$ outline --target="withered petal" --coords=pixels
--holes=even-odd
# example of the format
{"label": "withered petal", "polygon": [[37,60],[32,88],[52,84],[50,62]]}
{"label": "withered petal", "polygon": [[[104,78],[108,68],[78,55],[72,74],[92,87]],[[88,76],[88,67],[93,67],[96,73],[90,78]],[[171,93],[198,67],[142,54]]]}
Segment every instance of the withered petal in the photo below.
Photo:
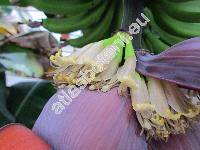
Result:
{"label": "withered petal", "polygon": [[197,38],[192,38],[179,43],[169,48],[165,51],[157,55],[151,55],[144,51],[145,50],[139,51],[137,53],[137,63],[136,70],[140,73],[146,76],[148,76],[171,82],[187,88],[196,90],[200,90],[200,37],[195,37]]}

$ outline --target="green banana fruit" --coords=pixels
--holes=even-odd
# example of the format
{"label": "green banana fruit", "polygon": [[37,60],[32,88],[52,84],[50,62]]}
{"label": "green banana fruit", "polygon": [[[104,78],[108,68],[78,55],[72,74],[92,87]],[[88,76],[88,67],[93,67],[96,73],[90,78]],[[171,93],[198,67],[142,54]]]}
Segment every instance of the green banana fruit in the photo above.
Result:
{"label": "green banana fruit", "polygon": [[108,1],[103,2],[105,3],[99,5],[98,8],[93,9],[93,10],[86,13],[83,13],[72,17],[61,19],[47,19],[43,20],[43,26],[49,30],[55,32],[62,33],[66,32],[66,33],[80,29],[83,29],[88,27],[95,23],[100,19],[102,15],[105,10]]}
{"label": "green banana fruit", "polygon": [[177,20],[173,18],[168,15],[157,6],[155,5],[153,5],[153,13],[155,17],[155,19],[159,24],[160,22],[160,27],[161,25],[163,29],[164,28],[169,32],[172,34],[181,36],[186,38],[197,37],[195,36],[200,36],[200,23],[190,23]]}
{"label": "green banana fruit", "polygon": [[154,49],[151,43],[148,39],[149,38],[147,38],[143,36],[142,38],[145,43],[147,47],[147,51],[148,49],[151,53],[155,53],[154,50]]}
{"label": "green banana fruit", "polygon": [[151,11],[151,10],[146,7],[147,8],[144,8],[145,15],[150,19],[150,20],[149,24],[153,31],[154,29],[155,33],[159,35],[162,40],[170,45],[173,45],[184,40],[184,38],[180,37],[170,34],[159,27],[160,26],[156,24],[154,17]]}
{"label": "green banana fruit", "polygon": [[64,15],[73,14],[77,14],[95,7],[96,6],[102,1],[100,0],[91,0],[87,2],[78,2],[80,3],[64,1],[50,0],[21,0],[20,2],[22,6],[32,5],[33,6],[43,11],[48,14],[60,14]]}
{"label": "green banana fruit", "polygon": [[[91,43],[99,40],[102,39],[109,29],[109,28],[111,24],[114,13],[116,2],[115,0],[114,0],[111,5],[111,7],[109,4],[109,9],[107,11],[104,18],[103,16],[102,19],[99,24],[98,22],[95,27],[93,29],[92,28],[93,32],[89,32],[85,33],[82,37],[75,39],[73,39],[68,41],[70,45],[77,47],[81,47],[89,43]],[[90,30],[88,30],[88,31],[92,31]]]}
{"label": "green banana fruit", "polygon": [[168,47],[169,49],[169,46],[160,40],[158,36],[154,34],[147,28],[145,28],[143,34],[144,32],[144,37],[146,37],[151,44],[153,49],[153,52],[156,54],[160,53],[167,49]]}
{"label": "green banana fruit", "polygon": [[88,12],[84,12],[82,13],[71,17],[61,18],[48,18],[43,20],[42,23],[43,27],[44,27],[50,31],[59,33],[67,31],[65,29],[64,31],[65,26],[70,26],[71,24],[71,22],[77,22],[81,20],[86,14]]}
{"label": "green banana fruit", "polygon": [[166,11],[166,13],[175,18],[186,22],[200,22],[200,2],[199,0],[195,0],[182,2],[171,2],[167,0],[155,0],[155,4],[156,3]]}

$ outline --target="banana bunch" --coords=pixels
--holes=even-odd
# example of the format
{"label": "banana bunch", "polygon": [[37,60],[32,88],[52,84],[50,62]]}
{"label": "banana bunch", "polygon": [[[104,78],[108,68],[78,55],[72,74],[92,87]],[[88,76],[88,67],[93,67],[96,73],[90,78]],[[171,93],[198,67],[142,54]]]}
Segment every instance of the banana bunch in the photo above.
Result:
{"label": "banana bunch", "polygon": [[83,36],[77,39],[73,39],[68,41],[70,45],[76,46],[77,47],[81,47],[89,43],[94,42],[100,40],[109,36],[109,33],[113,32],[118,29],[119,29],[121,24],[123,7],[122,0],[105,0],[107,1],[99,0],[30,0],[21,0],[21,5],[26,6],[31,5],[45,12],[49,17],[42,22],[43,26],[50,31],[58,33],[69,33],[78,30],[82,30],[84,34]]}
{"label": "banana bunch", "polygon": [[191,100],[191,96],[185,96],[177,85],[157,79],[149,77],[145,77],[136,72],[136,58],[133,46],[129,35],[123,32],[119,32],[110,37],[110,38],[88,44],[68,56],[62,56],[62,49],[50,57],[51,64],[56,70],[48,74],[53,77],[55,85],[59,88],[65,88],[65,86],[72,86],[72,88],[78,88],[83,89],[87,87],[91,90],[98,90],[104,92],[108,91],[114,87],[118,87],[118,94],[124,96],[131,96],[132,105],[136,113],[139,123],[144,130],[147,137],[147,139],[152,138],[166,140],[170,134],[177,134],[184,133],[186,128],[188,127],[191,119],[195,119],[200,113],[200,108]]}
{"label": "banana bunch", "polygon": [[153,0],[147,4],[147,7],[143,9],[146,15],[150,20],[149,25],[149,26],[144,29],[142,41],[141,42],[144,48],[150,49],[152,53],[159,53],[165,50],[170,46],[189,38],[200,36],[200,1],[198,0],[184,0],[180,1],[168,0]]}

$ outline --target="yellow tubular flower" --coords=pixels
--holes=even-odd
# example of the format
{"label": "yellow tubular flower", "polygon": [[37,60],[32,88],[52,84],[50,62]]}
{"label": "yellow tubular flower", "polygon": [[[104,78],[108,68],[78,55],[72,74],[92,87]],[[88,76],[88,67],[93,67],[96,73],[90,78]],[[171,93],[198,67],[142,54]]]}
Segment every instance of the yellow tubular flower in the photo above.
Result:
{"label": "yellow tubular flower", "polygon": [[143,112],[146,116],[147,114],[146,118],[150,118],[148,117],[152,115],[152,107],[149,100],[149,95],[147,87],[145,82],[143,78],[141,78],[139,74],[136,72],[135,71],[136,82],[138,86],[138,88],[134,89],[130,89],[131,98],[132,102],[133,109],[136,111],[138,111],[142,113]]}
{"label": "yellow tubular flower", "polygon": [[115,59],[114,58],[108,66],[106,70],[99,74],[100,75],[96,77],[99,78],[104,81],[107,81],[111,79],[117,72],[117,70],[119,66],[119,62]]}
{"label": "yellow tubular flower", "polygon": [[[93,61],[96,55],[101,51],[108,45],[113,42],[113,36],[112,38],[106,39],[99,42],[89,44],[71,54],[72,55],[66,56],[62,56],[61,50],[59,50],[56,54],[51,56],[50,58],[52,66],[57,69],[53,72],[49,73],[49,75],[51,75],[55,76],[54,78],[54,82],[58,84],[62,83],[67,84],[78,84],[76,85],[86,84],[90,83],[90,80],[87,80],[87,78],[91,78],[91,75],[94,76],[93,74],[95,74],[94,70],[91,66],[95,63]],[[66,77],[61,79],[58,80],[57,75],[61,73]],[[90,73],[88,71],[89,69]]]}
{"label": "yellow tubular flower", "polygon": [[119,65],[119,63],[114,59],[105,70],[95,77],[95,78],[91,84],[89,88],[90,90],[101,89],[103,85],[104,87],[105,85],[105,84],[111,80],[116,73]]}
{"label": "yellow tubular flower", "polygon": [[[110,64],[112,63],[116,64],[121,62],[122,53],[123,48],[125,45],[123,41],[121,41],[119,36],[117,35],[119,34],[115,34],[111,39],[110,41],[106,41],[104,42],[105,48],[94,58],[95,62],[94,64],[97,73],[100,73],[112,66]],[[115,58],[118,61],[118,62],[115,61]],[[116,58],[117,57],[119,58]]]}
{"label": "yellow tubular flower", "polygon": [[154,108],[150,102],[148,90],[144,79],[136,72],[135,73],[135,79],[136,83],[138,86],[138,88],[132,89],[134,88],[130,88],[131,99],[133,108],[136,112],[136,115],[139,122],[145,132],[147,136],[147,139],[152,137],[162,139],[168,138],[169,133],[165,125],[165,120],[159,115],[154,111]]}
{"label": "yellow tubular flower", "polygon": [[[67,84],[65,85],[71,84],[75,84],[75,82],[74,82],[79,71],[82,66],[81,65],[77,65],[75,64],[76,60],[82,53],[93,45],[93,43],[91,43],[76,51],[75,52],[68,56],[62,56],[62,53],[60,49],[55,55],[50,56],[50,60],[51,64],[56,70],[47,74],[52,75],[53,75],[54,83],[59,85],[60,84]],[[63,77],[61,79],[60,75],[61,73]]]}
{"label": "yellow tubular flower", "polygon": [[[199,108],[192,104],[188,98],[181,92],[177,85],[175,85],[165,81],[161,81],[156,79],[150,78],[148,78],[148,82],[149,98],[151,109],[153,109],[154,110],[149,113],[153,115],[147,117],[142,113],[142,109],[138,109],[135,107],[133,107],[139,115],[138,119],[141,125],[144,129],[146,131],[147,137],[154,137],[155,139],[159,139],[166,140],[169,136],[171,134],[178,134],[185,133],[185,129],[188,128],[189,124],[189,120],[190,120],[195,117],[199,114]],[[133,94],[136,93],[140,88],[137,89],[131,91],[131,99],[134,103],[137,99],[132,97],[139,97]],[[144,98],[144,94],[146,90],[142,89],[140,98]],[[141,103],[146,104],[145,100],[141,100],[140,99]],[[147,108],[143,107],[144,110],[149,111],[149,108]],[[151,126],[151,128],[149,128],[149,123]],[[135,103],[132,104],[135,106]]]}
{"label": "yellow tubular flower", "polygon": [[113,86],[115,85],[115,80],[113,80],[116,75],[119,65],[122,59],[123,50],[122,47],[116,55],[115,53],[115,58],[107,65],[109,66],[106,66],[100,74],[96,76],[94,80],[94,85],[93,83],[90,87],[90,89],[94,90],[95,89],[102,89],[103,92],[104,90],[104,88],[109,87],[108,89],[109,89]]}
{"label": "yellow tubular flower", "polygon": [[159,80],[149,77],[148,80],[148,88],[150,97],[150,101],[152,105],[153,106],[155,111],[161,116],[167,119],[169,119],[176,120],[180,118],[180,113],[175,113],[170,110],[165,93],[162,85],[160,80]]}
{"label": "yellow tubular flower", "polygon": [[[62,83],[71,84],[75,82],[76,85],[83,85],[95,83],[99,80],[99,84],[101,84],[101,86],[107,82],[115,75],[118,68],[119,63],[121,62],[121,57],[119,62],[115,60],[118,53],[122,53],[122,52],[124,41],[118,42],[119,38],[116,34],[113,37],[94,43],[86,45],[80,50],[73,53],[69,56],[62,56],[61,51],[59,51],[54,56],[53,54],[50,58],[52,66],[57,69],[55,71],[51,73],[55,76],[54,79],[56,83]],[[59,74],[62,73],[64,77],[65,78],[57,78],[58,74]],[[73,77],[68,77],[71,73]]]}
{"label": "yellow tubular flower", "polygon": [[68,56],[62,56],[62,50],[59,50],[55,55],[51,55],[50,58],[51,63],[57,66],[61,67],[65,67],[76,63],[77,58],[79,57],[87,50],[92,46],[94,45],[94,43],[90,43],[92,44],[89,44],[77,50],[70,55]]}
{"label": "yellow tubular flower", "polygon": [[168,103],[176,112],[178,112],[186,117],[191,118],[196,117],[199,113],[199,109],[193,104],[192,104],[191,100],[184,95],[181,91],[177,85],[164,81],[162,81],[162,85],[163,85],[166,96],[167,97]]}
{"label": "yellow tubular flower", "polygon": [[80,55],[76,61],[77,64],[91,65],[94,64],[94,60],[93,62],[95,56],[99,54],[102,50],[103,49],[103,45],[102,45],[101,41],[95,43],[94,44],[81,55]]}
{"label": "yellow tubular flower", "polygon": [[77,77],[76,84],[77,85],[89,84],[95,77],[95,71],[92,66],[94,66],[92,65],[96,62],[94,62],[94,57],[99,54],[102,50],[103,49],[103,45],[101,41],[94,43],[94,45],[93,45],[88,49],[81,55],[80,56],[76,61],[76,64],[84,66],[80,69],[80,70]]}
{"label": "yellow tubular flower", "polygon": [[[125,56],[125,61],[122,67],[119,68],[116,75],[114,75],[112,79],[104,86],[102,87],[102,91],[104,92],[108,91],[114,86],[119,83],[120,83],[118,90],[118,93],[121,95],[125,95],[129,86],[131,88],[136,88],[137,86],[135,80],[136,77],[134,76],[135,72],[136,63],[136,59],[133,47],[131,41],[128,39],[126,39]],[[118,39],[118,41],[114,43],[116,44],[120,44],[116,47],[122,46],[120,47],[123,48],[123,45],[119,43],[123,43],[122,40]]]}
{"label": "yellow tubular flower", "polygon": [[68,56],[68,58],[74,60],[72,61],[76,62],[78,57],[79,57],[86,51],[92,47],[95,43],[91,43],[89,44],[88,44],[81,48],[76,48],[76,51],[72,53],[72,54]]}
{"label": "yellow tubular flower", "polygon": [[[199,109],[193,104],[191,102],[181,91],[177,86],[168,82],[148,77],[148,83],[149,101],[146,93],[145,82],[136,82],[140,86],[136,89],[131,89],[131,98],[133,106],[137,113],[137,117],[146,134],[148,138],[154,137],[155,139],[159,139],[166,140],[170,134],[176,134],[185,133],[185,129],[188,128],[190,120],[195,117],[199,114]],[[146,115],[146,110],[150,115]],[[142,106],[138,108],[137,106]],[[136,105],[139,103],[140,105]]]}
{"label": "yellow tubular flower", "polygon": [[116,45],[112,44],[108,46],[101,51],[102,52],[98,54],[94,59],[95,63],[93,64],[95,65],[97,70],[96,69],[97,73],[100,72],[101,72],[107,68],[111,62],[116,56],[118,52],[118,47]]}
{"label": "yellow tubular flower", "polygon": [[[115,35],[114,36],[108,39],[103,40],[99,42],[92,48],[90,49],[94,49],[92,51],[88,50],[89,51],[84,54],[86,55],[83,54],[78,61],[79,64],[84,64],[84,67],[80,70],[79,74],[79,78],[77,80],[78,82],[76,83],[80,85],[84,83],[85,83],[85,78],[87,84],[92,84],[92,86],[90,86],[90,89],[96,89],[96,88],[100,89],[103,85],[105,83],[115,74],[115,70],[117,69],[120,62],[121,62],[122,52],[122,47],[123,46],[114,44],[114,43],[119,37]],[[118,62],[115,61],[118,60],[118,53],[120,53],[120,61]],[[110,70],[110,69],[107,68],[115,67]],[[84,78],[83,80],[83,76],[84,74]],[[96,85],[95,84],[97,84],[97,88]]]}
{"label": "yellow tubular flower", "polygon": [[133,42],[129,41],[126,43],[125,54],[125,61],[122,67],[119,68],[117,74],[117,78],[121,84],[120,83],[119,90],[118,90],[120,95],[122,95],[126,94],[126,90],[128,87],[134,89],[136,89],[138,87],[137,83],[136,83],[138,79],[136,78],[138,77],[136,73],[135,75],[136,62],[136,58],[132,43]]}

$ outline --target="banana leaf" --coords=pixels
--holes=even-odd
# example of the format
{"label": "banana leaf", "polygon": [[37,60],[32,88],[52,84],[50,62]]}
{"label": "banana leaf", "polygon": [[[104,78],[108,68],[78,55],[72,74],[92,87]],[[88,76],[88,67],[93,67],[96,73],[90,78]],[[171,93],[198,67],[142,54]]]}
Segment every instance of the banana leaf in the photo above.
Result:
{"label": "banana leaf", "polygon": [[[24,82],[15,85],[9,88],[9,93],[10,93],[7,99],[7,106],[8,108],[15,118],[15,122],[24,124],[25,125],[30,128],[31,128],[42,110],[45,104],[48,100],[55,92],[56,91],[50,81],[42,80],[41,81],[31,82]],[[1,123],[3,121],[1,120],[0,120]]]}
{"label": "banana leaf", "polygon": [[[5,74],[4,72],[0,70],[0,126],[4,125],[5,124],[10,122],[14,122],[15,120],[15,118],[13,116],[8,110],[6,106],[6,100],[8,92],[8,91],[5,84]],[[1,69],[1,65],[0,67]]]}
{"label": "banana leaf", "polygon": [[51,33],[44,31],[34,31],[21,35],[19,34],[18,36],[10,38],[9,41],[9,42],[14,43],[19,46],[23,47],[24,48],[28,48],[32,49],[37,53],[45,54],[49,54],[53,48],[58,47],[59,45],[57,40],[53,37]]}
{"label": "banana leaf", "polygon": [[32,53],[1,53],[0,56],[0,64],[1,64],[6,68],[9,70],[13,70],[24,74],[28,76],[37,77],[41,77],[44,73],[44,71],[42,65],[39,63],[38,62]]}
{"label": "banana leaf", "polygon": [[0,5],[9,5],[10,4],[9,0],[1,0],[0,3]]}

